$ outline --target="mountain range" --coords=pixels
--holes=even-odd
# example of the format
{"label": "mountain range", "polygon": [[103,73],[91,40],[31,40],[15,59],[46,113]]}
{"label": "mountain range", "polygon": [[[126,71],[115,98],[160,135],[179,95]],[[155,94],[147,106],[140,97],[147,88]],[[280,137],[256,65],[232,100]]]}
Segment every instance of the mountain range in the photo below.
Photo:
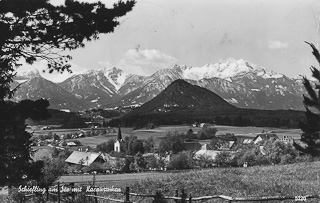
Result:
{"label": "mountain range", "polygon": [[74,111],[97,107],[102,108],[121,106],[139,106],[149,101],[159,94],[175,80],[182,79],[190,83],[207,89],[215,93],[225,100],[237,107],[243,108],[264,109],[272,110],[279,109],[284,109],[303,110],[302,96],[305,92],[301,79],[290,78],[282,74],[276,73],[265,68],[253,64],[243,59],[237,61],[218,63],[210,63],[200,67],[182,66],[176,65],[172,68],[162,69],[149,76],[141,76],[133,74],[128,74],[116,67],[97,70],[91,70],[79,75],[75,75],[60,83],[54,83],[42,78],[36,70],[18,74],[13,85],[21,84],[17,91],[14,100],[45,98],[49,99],[51,105],[50,108]]}

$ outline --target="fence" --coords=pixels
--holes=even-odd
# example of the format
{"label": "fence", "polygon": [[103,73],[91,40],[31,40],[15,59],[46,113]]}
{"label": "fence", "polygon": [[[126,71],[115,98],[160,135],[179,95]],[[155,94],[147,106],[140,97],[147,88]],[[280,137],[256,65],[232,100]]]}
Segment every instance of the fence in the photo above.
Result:
{"label": "fence", "polygon": [[[130,200],[133,197],[147,198],[151,198],[152,200],[147,202],[158,203],[163,203],[168,200],[172,200],[176,203],[187,203],[212,200],[213,199],[220,199],[224,201],[233,202],[254,202],[277,201],[292,200],[297,201],[301,201],[305,202],[311,199],[320,199],[320,195],[293,196],[280,196],[258,197],[232,197],[224,195],[217,195],[197,197],[193,197],[192,194],[187,194],[184,189],[181,189],[181,193],[179,195],[179,190],[174,191],[175,196],[164,196],[161,192],[157,191],[153,194],[139,194],[130,192],[130,188],[126,187],[125,191],[113,192],[125,196],[121,199],[117,199],[109,197],[103,196],[98,196],[96,192],[90,192],[83,195],[88,199],[82,201],[88,203],[101,203],[101,201],[108,200],[108,202],[136,203]],[[78,194],[74,193],[68,194],[69,198],[67,201],[63,195],[62,195],[60,187],[62,186],[58,183],[56,193],[46,191],[46,200],[49,201],[49,195],[55,196],[54,201],[58,203],[68,202],[72,202]],[[26,202],[28,198],[35,196],[37,194],[26,194],[21,197],[21,203]],[[95,188],[94,185],[90,187]]]}

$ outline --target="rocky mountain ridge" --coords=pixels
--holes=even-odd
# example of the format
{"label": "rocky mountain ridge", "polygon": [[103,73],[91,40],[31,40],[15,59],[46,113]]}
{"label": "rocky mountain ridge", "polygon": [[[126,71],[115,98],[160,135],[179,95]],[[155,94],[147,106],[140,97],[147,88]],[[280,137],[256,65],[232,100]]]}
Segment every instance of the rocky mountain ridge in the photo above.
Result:
{"label": "rocky mountain ridge", "polygon": [[[200,67],[182,66],[176,65],[172,68],[162,69],[149,76],[142,76],[126,73],[120,69],[115,67],[98,70],[90,70],[83,74],[75,75],[60,83],[55,84],[71,94],[77,99],[85,103],[81,107],[91,108],[95,107],[102,108],[120,106],[138,106],[152,99],[162,91],[170,84],[177,79],[183,79],[191,83],[208,89],[215,93],[230,103],[238,107],[245,108],[268,109],[288,109],[303,110],[302,95],[305,91],[300,79],[289,78],[282,74],[277,73],[251,63],[243,59],[231,62],[215,63],[210,63]],[[36,74],[28,74],[29,79],[35,77],[40,77]],[[23,77],[20,75],[18,79],[21,81]],[[16,98],[22,98],[17,93]]]}

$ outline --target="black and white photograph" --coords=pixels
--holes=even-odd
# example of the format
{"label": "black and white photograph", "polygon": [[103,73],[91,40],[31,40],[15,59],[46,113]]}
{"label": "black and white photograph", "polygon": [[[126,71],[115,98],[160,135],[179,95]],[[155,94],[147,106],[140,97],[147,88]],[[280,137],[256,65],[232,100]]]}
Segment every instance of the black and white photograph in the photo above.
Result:
{"label": "black and white photograph", "polygon": [[0,203],[100,203],[115,202],[132,203],[251,202],[255,203],[294,202],[320,202],[320,0],[37,0],[0,0]]}

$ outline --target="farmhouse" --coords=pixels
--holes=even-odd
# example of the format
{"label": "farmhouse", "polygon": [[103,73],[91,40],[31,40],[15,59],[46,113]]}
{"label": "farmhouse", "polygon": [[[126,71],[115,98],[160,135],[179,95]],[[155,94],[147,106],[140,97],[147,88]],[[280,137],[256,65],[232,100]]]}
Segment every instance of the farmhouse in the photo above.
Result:
{"label": "farmhouse", "polygon": [[237,150],[243,146],[243,145],[247,145],[253,143],[253,139],[255,138],[247,135],[239,134],[240,135],[236,135],[236,140],[232,146],[231,145],[230,150]]}
{"label": "farmhouse", "polygon": [[89,166],[94,162],[98,161],[99,162],[105,162],[104,157],[101,153],[87,152],[73,151],[73,152],[65,161],[65,162],[73,164],[77,164],[80,165],[80,164],[84,166]]}
{"label": "farmhouse", "polygon": [[256,144],[261,141],[273,139],[276,140],[280,139],[279,138],[276,134],[272,133],[259,133],[261,134],[257,134],[255,138],[253,139],[253,143]]}
{"label": "farmhouse", "polygon": [[195,154],[195,158],[199,159],[201,156],[205,156],[212,159],[216,159],[215,158],[219,152],[222,152],[220,151],[214,150],[207,144],[203,144],[205,145],[202,145],[201,149],[196,152]]}

